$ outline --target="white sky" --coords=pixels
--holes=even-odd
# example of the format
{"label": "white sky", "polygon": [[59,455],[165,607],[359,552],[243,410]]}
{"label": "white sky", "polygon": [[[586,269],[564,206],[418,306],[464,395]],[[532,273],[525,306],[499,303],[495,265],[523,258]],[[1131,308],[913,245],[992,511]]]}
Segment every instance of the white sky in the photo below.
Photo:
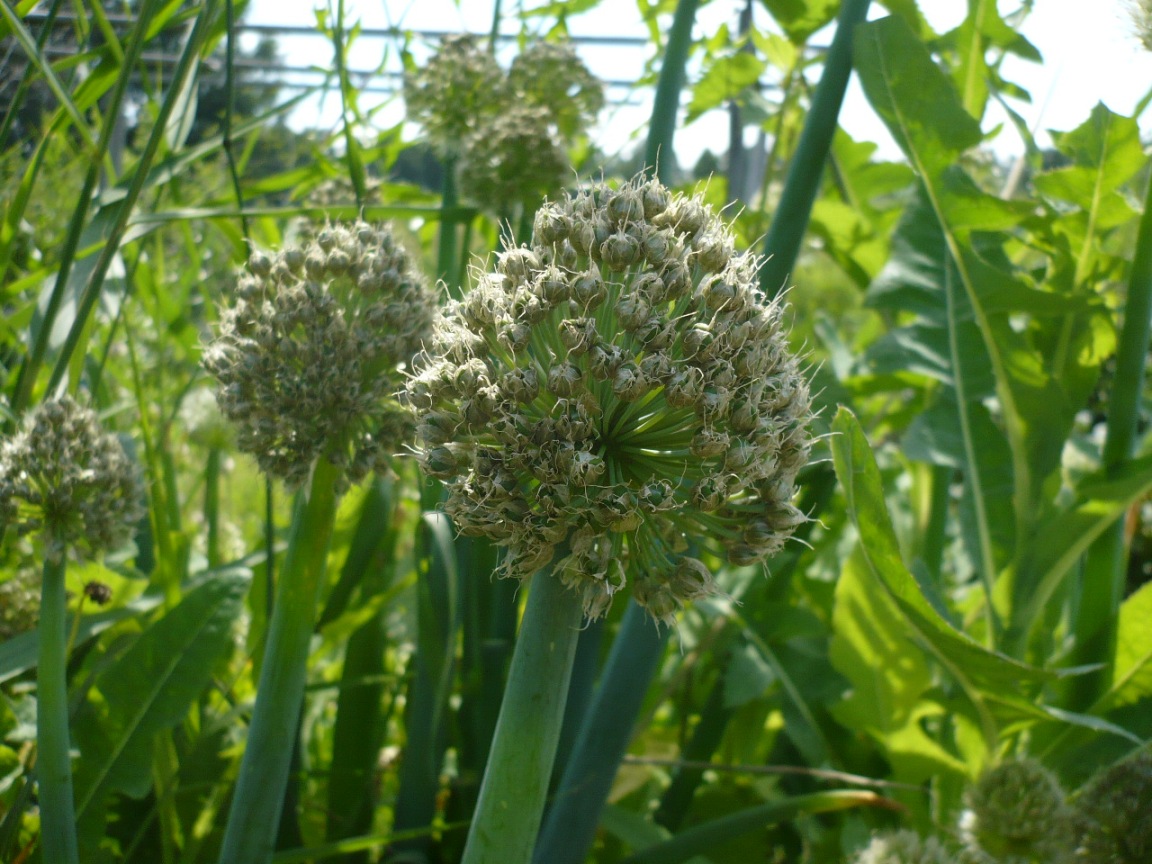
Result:
{"label": "white sky", "polygon": [[[1002,70],[1005,77],[1031,91],[1032,104],[1016,102],[1012,106],[1037,130],[1068,130],[1081,124],[1099,100],[1118,113],[1131,114],[1138,100],[1152,87],[1152,54],[1144,50],[1134,35],[1126,0],[1038,0],[1022,31],[1045,57],[1043,66],[1009,57]],[[412,29],[489,31],[494,10],[491,0],[351,0],[346,0],[346,20],[372,28],[396,25]],[[651,89],[632,93],[628,104],[607,108],[593,137],[608,153],[632,148],[651,111]],[[647,36],[633,0],[604,0],[598,8],[568,20],[573,35]],[[580,53],[591,70],[604,79],[633,80],[640,75],[649,47],[583,46]],[[690,167],[704,148],[723,153],[727,145],[727,116],[716,111],[677,131],[677,149],[682,164]],[[898,158],[898,150],[867,103],[854,77],[841,116],[842,125],[856,138],[880,142],[882,156]],[[251,0],[246,24],[315,25],[314,9],[327,6],[326,0]],[[281,54],[288,65],[329,67],[331,48],[320,37],[277,36]],[[395,51],[382,40],[362,37],[353,47],[349,65],[353,69],[400,68]],[[725,22],[734,28],[744,0],[711,0],[698,13],[695,36],[711,35]],[[920,5],[933,27],[941,33],[963,21],[967,0],[920,0]],[[293,126],[334,126],[339,115],[338,101],[330,94],[326,101],[310,100],[292,117]],[[986,131],[1003,122],[1004,128],[992,145],[1004,156],[1022,151],[1021,139],[995,104],[984,119]],[[399,96],[379,110],[380,125],[392,125],[404,115]],[[388,98],[377,94],[363,94],[361,108],[369,108]],[[767,27],[770,18],[760,4],[756,4],[756,24]],[[518,21],[506,16],[503,32],[516,33]],[[999,0],[1002,14],[1017,8],[1016,0]],[[831,29],[816,35],[812,41],[826,45]],[[521,4],[507,0],[502,4],[507,16]],[[888,14],[874,1],[870,18]],[[1149,123],[1141,123],[1147,133],[1152,127],[1152,111],[1148,112]]]}

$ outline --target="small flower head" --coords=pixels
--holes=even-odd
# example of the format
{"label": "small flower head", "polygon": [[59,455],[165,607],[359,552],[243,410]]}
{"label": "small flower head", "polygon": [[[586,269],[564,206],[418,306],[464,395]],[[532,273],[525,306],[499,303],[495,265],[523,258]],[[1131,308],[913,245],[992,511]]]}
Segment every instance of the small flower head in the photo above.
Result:
{"label": "small flower head", "polygon": [[1071,849],[1070,812],[1065,803],[1065,794],[1059,782],[1051,772],[1034,760],[1023,759],[1004,762],[986,771],[969,793],[969,807],[962,826],[966,845],[985,854],[995,861],[1025,864],[1056,864],[1069,859]]}
{"label": "small flower head", "polygon": [[293,486],[301,485],[318,457],[343,467],[345,482],[357,483],[370,471],[385,467],[387,458],[410,439],[412,419],[395,398],[402,368],[426,339],[437,296],[412,269],[407,255],[388,230],[359,222],[325,227],[302,248],[289,248],[272,257],[257,252],[250,261],[250,274],[240,277],[234,305],[222,315],[217,338],[204,350],[203,365],[217,380],[216,398],[223,413],[237,426],[238,448],[255,456],[262,469]]}
{"label": "small flower head", "polygon": [[1079,794],[1075,802],[1076,860],[1089,864],[1135,864],[1152,861],[1152,753],[1144,752],[1109,767],[1094,777]]}
{"label": "small flower head", "polygon": [[480,46],[471,34],[445,36],[436,52],[424,67],[405,73],[404,94],[409,116],[423,126],[434,149],[443,157],[457,153],[464,139],[484,121],[498,112],[506,97],[507,87],[505,75],[491,54]]}
{"label": "small flower head", "polygon": [[548,113],[543,107],[519,104],[511,107],[490,123],[470,135],[461,159],[460,180],[463,191],[475,201],[497,212],[508,212],[514,203],[532,208],[546,195],[562,186],[568,166],[567,159],[553,132]]}
{"label": "small flower head", "polygon": [[603,84],[586,68],[569,41],[553,42],[539,40],[529,44],[512,62],[508,75],[509,86],[518,100],[546,109],[551,123],[556,125],[563,139],[570,141],[582,133],[596,118],[604,104]]}
{"label": "small flower head", "polygon": [[946,847],[934,837],[922,838],[917,833],[907,830],[901,830],[875,835],[866,848],[862,850],[852,859],[852,864],[951,864],[955,860]]}
{"label": "small flower head", "polygon": [[81,557],[92,557],[121,545],[130,535],[133,524],[142,516],[143,488],[135,466],[116,436],[103,429],[95,413],[66,396],[43,402],[27,414],[17,434],[0,444],[0,525],[12,525],[18,533],[40,532],[46,541],[49,555],[58,559],[69,549]]}
{"label": "small flower head", "polygon": [[688,556],[690,541],[737,564],[753,564],[776,552],[805,517],[791,504],[796,474],[808,459],[810,405],[807,384],[781,330],[781,306],[767,302],[757,286],[755,257],[736,253],[730,233],[700,200],[672,194],[659,183],[638,178],[618,189],[601,186],[544,206],[537,214],[531,247],[505,248],[493,273],[482,274],[464,300],[450,304],[437,321],[430,351],[409,382],[408,397],[421,416],[418,434],[424,468],[448,484],[447,509],[463,532],[488,536],[509,547],[505,570],[523,579],[556,557],[556,574],[580,595],[588,616],[601,616],[627,577],[633,580],[635,597],[658,619],[670,623],[684,602],[717,592],[711,573],[697,552]]}

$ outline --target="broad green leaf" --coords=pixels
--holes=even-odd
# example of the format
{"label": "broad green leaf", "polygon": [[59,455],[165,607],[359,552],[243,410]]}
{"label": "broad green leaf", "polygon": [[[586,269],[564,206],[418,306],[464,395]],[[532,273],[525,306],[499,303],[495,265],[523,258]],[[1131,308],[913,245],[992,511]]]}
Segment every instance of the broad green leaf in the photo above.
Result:
{"label": "broad green leaf", "polygon": [[866,732],[884,747],[886,756],[900,781],[918,783],[948,771],[966,774],[963,764],[927,735],[920,723],[928,715],[941,712],[921,699],[934,682],[924,653],[909,650],[909,640],[915,635],[858,550],[847,559],[837,582],[829,656],[835,668],[851,681],[851,689],[844,701],[832,708],[832,713],[846,728]]}
{"label": "broad green leaf", "polygon": [[964,109],[953,84],[935,63],[926,47],[902,18],[891,16],[859,25],[855,33],[854,65],[870,101],[914,166],[923,173],[942,170],[952,163],[958,155],[978,144],[983,137],[978,122]]}
{"label": "broad green leaf", "polygon": [[925,596],[903,562],[884,498],[879,471],[870,447],[857,420],[847,409],[841,408],[832,424],[831,446],[837,475],[846,496],[851,517],[859,532],[861,546],[868,564],[918,637],[961,686],[977,712],[987,741],[995,741],[997,736],[995,720],[983,694],[987,692],[1015,692],[1051,677],[1050,673],[1026,665],[983,647],[942,618]]}
{"label": "broad green leaf", "polygon": [[743,643],[733,650],[724,684],[724,708],[736,708],[763,697],[777,681],[777,675],[752,644]]}
{"label": "broad green leaf", "polygon": [[839,10],[840,4],[837,0],[764,0],[764,4],[791,41],[796,44],[803,44],[811,35],[834,19]]}
{"label": "broad green leaf", "polygon": [[1114,680],[1110,691],[1102,700],[1097,710],[1110,710],[1114,708],[1135,703],[1152,695],[1152,583],[1146,583],[1123,602],[1120,610],[1114,668]]}
{"label": "broad green leaf", "polygon": [[755,83],[766,68],[767,63],[748,52],[738,51],[730,55],[718,58],[708,68],[701,79],[692,89],[692,98],[688,106],[686,123],[691,123],[704,113],[723,104],[736,97],[746,88]]}
{"label": "broad green leaf", "polygon": [[1053,595],[1061,582],[1088,547],[1132,505],[1152,489],[1152,455],[1128,463],[1114,480],[1096,475],[1082,482],[1076,490],[1076,498],[1070,506],[1037,525],[1035,533],[1022,548],[1014,577],[1015,598],[1013,605],[1015,631],[1020,639],[1026,636],[1025,630],[1034,625],[1042,608]]}
{"label": "broad green leaf", "polygon": [[232,641],[232,627],[242,607],[249,580],[247,571],[225,571],[189,592],[178,605],[144,631],[134,644],[100,674],[87,702],[75,721],[75,738],[82,755],[77,764],[75,783],[78,822],[83,836],[93,841],[103,825],[103,809],[108,795],[118,790],[136,798],[146,793],[151,783],[151,740],[156,733],[177,724],[210,681],[213,668]]}

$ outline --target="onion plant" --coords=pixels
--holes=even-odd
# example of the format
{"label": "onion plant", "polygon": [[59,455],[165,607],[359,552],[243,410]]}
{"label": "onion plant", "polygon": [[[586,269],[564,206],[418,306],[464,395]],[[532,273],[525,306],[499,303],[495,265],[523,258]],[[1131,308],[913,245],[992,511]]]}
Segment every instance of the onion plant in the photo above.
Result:
{"label": "onion plant", "polygon": [[19,431],[0,447],[0,525],[10,525],[19,533],[38,532],[43,548],[37,698],[37,776],[39,791],[42,859],[63,864],[79,864],[70,751],[69,717],[66,672],[68,648],[66,565],[69,554],[85,559],[121,545],[141,513],[142,490],[138,474],[116,436],[103,430],[94,412],[67,396],[42,403],[27,414]]}

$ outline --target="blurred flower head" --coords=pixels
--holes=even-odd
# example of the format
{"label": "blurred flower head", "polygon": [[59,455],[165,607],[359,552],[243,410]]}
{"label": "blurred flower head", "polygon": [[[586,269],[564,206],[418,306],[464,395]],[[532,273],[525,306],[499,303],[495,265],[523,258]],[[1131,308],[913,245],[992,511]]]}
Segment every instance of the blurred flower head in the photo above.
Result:
{"label": "blurred flower head", "polygon": [[582,134],[596,119],[604,103],[603,85],[586,67],[570,42],[537,40],[531,43],[512,61],[508,75],[509,86],[516,101],[546,109],[550,123],[555,124],[563,140],[570,142]]}
{"label": "blurred flower head", "polygon": [[17,433],[0,444],[0,525],[12,525],[18,533],[41,532],[48,547],[48,556],[60,560],[68,549],[84,559],[121,545],[129,538],[134,523],[143,515],[143,489],[138,472],[116,435],[104,430],[94,412],[67,396],[43,402],[26,415]]}
{"label": "blurred flower head", "polygon": [[490,52],[481,47],[471,34],[445,36],[438,49],[424,66],[407,72],[404,81],[404,96],[410,118],[423,126],[434,150],[442,157],[456,155],[466,137],[490,117],[498,113],[507,101],[507,84],[505,75]]}
{"label": "blurred flower head", "polygon": [[1102,771],[1087,784],[1075,800],[1077,845],[1076,860],[1096,864],[1135,864],[1152,861],[1152,753],[1142,752]]}
{"label": "blurred flower head", "polygon": [[961,827],[966,846],[982,853],[993,861],[1009,864],[1056,864],[1071,859],[1071,812],[1065,804],[1065,794],[1056,776],[1034,759],[1009,760],[987,770],[969,792],[968,805]]}
{"label": "blurred flower head", "polygon": [[450,303],[437,320],[430,350],[420,357],[407,394],[420,416],[417,432],[422,465],[448,487],[447,510],[464,533],[485,535],[508,547],[505,573],[525,579],[554,559],[556,575],[580,595],[587,616],[601,616],[629,575],[635,598],[657,619],[670,623],[683,602],[716,593],[712,574],[693,545],[740,565],[753,564],[776,552],[806,517],[791,504],[796,474],[808,460],[810,404],[807,384],[782,328],[782,309],[758,290],[756,256],[736,252],[730,232],[700,200],[672,193],[657,182],[638,178],[616,190],[601,185],[542,207],[536,216],[531,247],[505,248],[494,272],[481,274],[464,300]]}
{"label": "blurred flower head", "polygon": [[907,830],[898,830],[875,835],[869,844],[852,859],[852,864],[950,864],[955,860],[944,845],[934,837],[922,838],[915,832]]}
{"label": "blurred flower head", "polygon": [[568,167],[567,158],[556,137],[547,111],[539,106],[519,104],[512,106],[488,124],[470,135],[460,163],[460,180],[462,191],[474,201],[495,212],[508,213],[515,204],[533,208],[544,196],[562,187]]}
{"label": "blurred flower head", "polygon": [[239,278],[234,305],[223,313],[216,338],[204,351],[203,365],[217,380],[216,398],[224,415],[236,425],[238,447],[256,457],[263,470],[296,487],[308,477],[312,464],[320,457],[342,467],[345,483],[357,483],[370,471],[385,467],[387,458],[410,439],[413,419],[394,397],[402,385],[399,371],[427,338],[437,299],[386,228],[359,223],[325,226],[304,247],[284,250],[272,257],[258,252],[249,260],[250,273]]}

